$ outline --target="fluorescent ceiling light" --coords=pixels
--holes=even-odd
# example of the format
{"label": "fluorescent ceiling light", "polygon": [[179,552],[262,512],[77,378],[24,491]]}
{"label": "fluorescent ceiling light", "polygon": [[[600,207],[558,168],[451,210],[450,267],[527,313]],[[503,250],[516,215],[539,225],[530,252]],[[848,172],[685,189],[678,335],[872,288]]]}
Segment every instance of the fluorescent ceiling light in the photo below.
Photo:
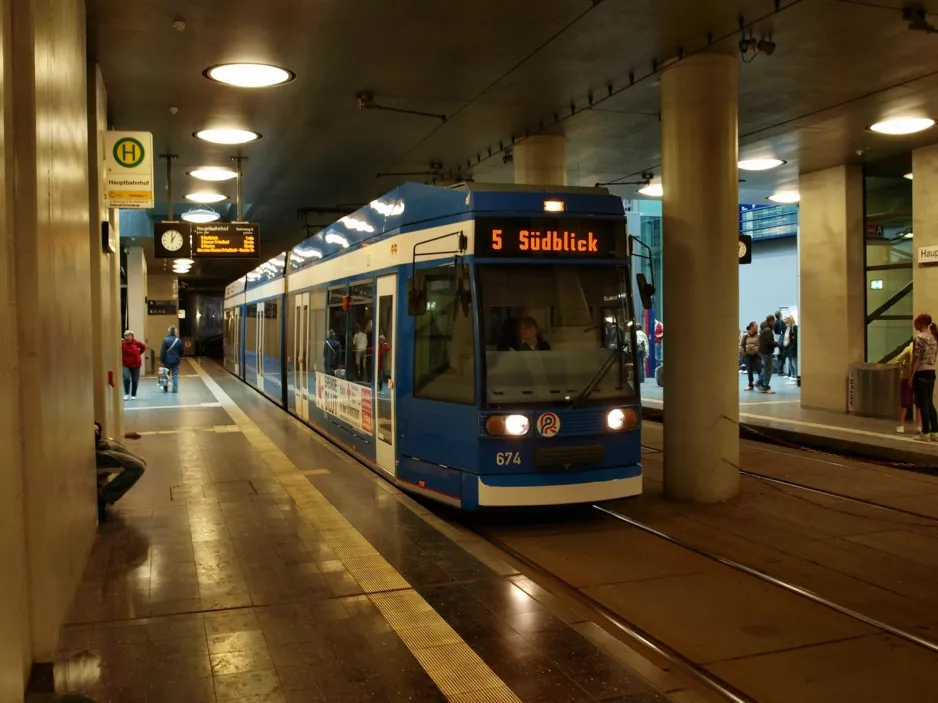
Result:
{"label": "fluorescent ceiling light", "polygon": [[638,192],[643,195],[654,197],[663,197],[663,186],[660,184],[655,184],[653,183],[640,188]]}
{"label": "fluorescent ceiling light", "polygon": [[220,202],[227,199],[225,195],[218,193],[201,191],[185,195],[185,199],[197,203],[213,203]]}
{"label": "fluorescent ceiling light", "polygon": [[221,167],[201,167],[191,171],[187,174],[199,180],[216,182],[221,181],[225,181],[237,178],[237,172],[232,169]]}
{"label": "fluorescent ceiling light", "polygon": [[349,245],[348,239],[343,236],[334,232],[328,232],[325,236],[325,243],[336,244],[346,249]]}
{"label": "fluorescent ceiling light", "polygon": [[904,174],[904,178],[911,180],[913,180],[913,173],[909,172],[911,173]]}
{"label": "fluorescent ceiling light", "polygon": [[252,131],[237,129],[208,129],[193,133],[196,138],[213,143],[230,145],[237,144],[242,144],[254,141],[261,138],[260,134]]}
{"label": "fluorescent ceiling light", "polygon": [[181,216],[183,220],[194,223],[206,223],[213,222],[219,219],[220,215],[216,212],[208,208],[196,208],[185,213]]}
{"label": "fluorescent ceiling light", "polygon": [[923,117],[905,117],[899,118],[891,119],[876,123],[868,127],[869,131],[890,135],[904,135],[919,132],[929,128],[935,125],[935,120]]}
{"label": "fluorescent ceiling light", "polygon": [[786,161],[774,158],[756,158],[741,160],[738,163],[738,168],[747,171],[761,171],[773,169],[786,163]]}
{"label": "fluorescent ceiling light", "polygon": [[768,196],[768,200],[778,203],[785,204],[792,204],[800,202],[800,193],[793,191],[781,191]]}
{"label": "fluorescent ceiling light", "polygon": [[254,63],[233,63],[214,66],[207,69],[202,73],[208,79],[231,86],[247,88],[255,88],[268,87],[283,84],[294,80],[295,76],[292,72],[282,68],[270,65]]}

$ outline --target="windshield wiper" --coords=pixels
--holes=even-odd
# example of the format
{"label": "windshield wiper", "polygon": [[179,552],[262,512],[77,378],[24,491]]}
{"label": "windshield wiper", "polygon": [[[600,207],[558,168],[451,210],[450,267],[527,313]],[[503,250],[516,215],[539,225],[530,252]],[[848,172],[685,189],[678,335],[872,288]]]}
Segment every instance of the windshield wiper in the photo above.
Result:
{"label": "windshield wiper", "polygon": [[621,353],[621,351],[617,346],[606,360],[605,360],[600,368],[580,393],[571,401],[570,408],[575,409],[579,407],[589,396],[592,393],[596,386],[608,371],[612,364]]}

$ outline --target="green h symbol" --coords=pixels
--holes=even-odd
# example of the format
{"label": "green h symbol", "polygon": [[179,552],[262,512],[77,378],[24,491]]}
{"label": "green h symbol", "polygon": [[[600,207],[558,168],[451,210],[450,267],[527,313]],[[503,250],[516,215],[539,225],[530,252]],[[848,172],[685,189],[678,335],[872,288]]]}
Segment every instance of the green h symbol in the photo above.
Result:
{"label": "green h symbol", "polygon": [[113,149],[113,155],[115,160],[122,166],[126,168],[133,168],[140,165],[144,158],[144,149],[142,144],[136,139],[130,137],[126,137],[116,142]]}

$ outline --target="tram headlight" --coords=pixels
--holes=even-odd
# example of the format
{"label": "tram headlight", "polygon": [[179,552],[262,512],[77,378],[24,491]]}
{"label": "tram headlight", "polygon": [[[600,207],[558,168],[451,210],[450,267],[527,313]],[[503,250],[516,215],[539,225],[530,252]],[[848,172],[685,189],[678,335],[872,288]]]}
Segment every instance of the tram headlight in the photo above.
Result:
{"label": "tram headlight", "polygon": [[530,421],[525,415],[494,415],[487,418],[485,423],[485,427],[487,434],[495,436],[522,436],[528,433],[530,426]]}
{"label": "tram headlight", "polygon": [[637,424],[638,417],[636,411],[632,408],[621,409],[617,408],[608,412],[606,420],[607,427],[611,430],[615,431],[632,428]]}

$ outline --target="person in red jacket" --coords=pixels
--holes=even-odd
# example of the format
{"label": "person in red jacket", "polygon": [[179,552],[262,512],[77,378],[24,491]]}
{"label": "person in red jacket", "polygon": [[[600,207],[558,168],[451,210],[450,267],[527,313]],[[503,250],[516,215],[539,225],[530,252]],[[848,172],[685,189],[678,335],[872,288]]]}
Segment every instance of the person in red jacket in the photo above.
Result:
{"label": "person in red jacket", "polygon": [[132,331],[127,329],[122,340],[123,383],[125,392],[124,400],[135,400],[137,392],[142,361],[142,354],[146,349],[145,344],[136,340]]}

